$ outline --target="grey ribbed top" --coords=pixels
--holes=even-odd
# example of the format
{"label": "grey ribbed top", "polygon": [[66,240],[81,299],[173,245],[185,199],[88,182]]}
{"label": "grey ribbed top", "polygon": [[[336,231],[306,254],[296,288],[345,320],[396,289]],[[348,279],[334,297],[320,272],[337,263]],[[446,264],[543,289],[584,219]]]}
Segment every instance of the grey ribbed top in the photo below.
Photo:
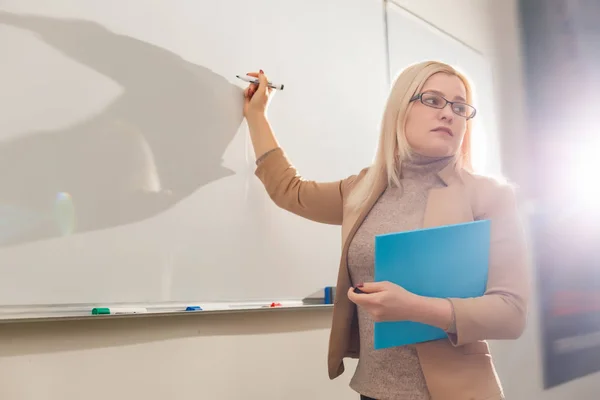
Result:
{"label": "grey ribbed top", "polygon": [[[431,158],[415,154],[413,159],[404,162],[401,169],[401,186],[387,188],[357,231],[350,245],[348,255],[348,268],[353,285],[374,280],[374,235],[421,228],[429,190],[435,187],[442,187],[443,183],[437,174],[451,161],[452,157],[440,158]],[[358,366],[350,384],[353,389],[361,394],[380,400],[390,399],[413,400],[429,400],[430,398],[414,346],[408,346],[378,350],[374,350],[373,339],[374,320],[358,306],[358,315],[360,342],[360,352]]]}

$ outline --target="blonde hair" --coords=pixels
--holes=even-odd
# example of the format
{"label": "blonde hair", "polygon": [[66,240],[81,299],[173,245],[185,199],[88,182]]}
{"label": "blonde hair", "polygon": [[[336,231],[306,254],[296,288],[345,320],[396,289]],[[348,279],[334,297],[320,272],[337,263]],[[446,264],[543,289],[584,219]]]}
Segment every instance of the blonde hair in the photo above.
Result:
{"label": "blonde hair", "polygon": [[[406,117],[412,106],[411,98],[420,91],[428,78],[437,73],[444,73],[456,76],[464,83],[466,90],[466,102],[472,105],[472,90],[467,78],[453,67],[444,63],[435,61],[426,61],[409,66],[400,73],[395,80],[388,98],[382,118],[378,146],[374,161],[364,176],[357,184],[349,195],[348,204],[352,209],[360,208],[375,190],[377,183],[383,176],[387,176],[388,184],[400,185],[397,166],[404,160],[410,158],[410,148],[405,135],[405,129]],[[471,145],[471,120],[467,120],[466,132],[461,147],[457,155],[457,161],[462,168],[471,169],[470,149]]]}

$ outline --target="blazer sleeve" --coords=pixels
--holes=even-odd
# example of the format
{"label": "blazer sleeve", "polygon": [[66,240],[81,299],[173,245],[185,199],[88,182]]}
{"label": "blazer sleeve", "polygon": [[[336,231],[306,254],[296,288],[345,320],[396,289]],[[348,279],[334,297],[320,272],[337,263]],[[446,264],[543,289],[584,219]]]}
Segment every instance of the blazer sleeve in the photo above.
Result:
{"label": "blazer sleeve", "polygon": [[261,157],[256,169],[255,174],[261,181],[265,187],[268,194],[277,206],[307,219],[326,224],[341,225],[343,216],[343,204],[344,192],[351,178],[330,182],[318,182],[307,180],[301,177],[291,163],[281,148],[276,148]]}
{"label": "blazer sleeve", "polygon": [[464,299],[456,298],[449,299],[452,303],[454,314],[454,332],[448,332],[448,336],[453,345],[458,346],[481,340],[503,340],[518,339],[525,329],[527,309],[530,293],[529,260],[524,230],[521,224],[513,188],[509,186],[496,186],[485,188],[487,200],[483,200],[485,209],[478,219],[489,219],[491,223],[491,237],[488,282],[485,294],[481,297]]}

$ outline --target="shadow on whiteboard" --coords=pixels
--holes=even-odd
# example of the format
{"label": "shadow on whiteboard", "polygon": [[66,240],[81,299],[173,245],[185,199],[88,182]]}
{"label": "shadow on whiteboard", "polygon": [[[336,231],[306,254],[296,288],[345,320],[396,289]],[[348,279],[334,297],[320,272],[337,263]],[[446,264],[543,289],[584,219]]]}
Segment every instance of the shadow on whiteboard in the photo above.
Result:
{"label": "shadow on whiteboard", "polygon": [[[0,247],[118,226],[150,218],[170,208],[203,186],[235,173],[222,165],[223,154],[240,127],[242,120],[242,90],[219,75],[185,60],[170,51],[134,38],[114,33],[91,21],[14,14],[0,11],[0,23],[31,34],[69,58],[113,81],[122,88],[118,97],[97,114],[70,126],[54,130],[26,132],[0,143]],[[48,75],[47,80],[62,79],[63,85],[79,84],[66,76],[56,77]],[[40,96],[59,97],[61,93],[47,93],[40,91]],[[39,74],[45,74],[45,65],[39,65]],[[26,84],[27,76],[15,77]]]}

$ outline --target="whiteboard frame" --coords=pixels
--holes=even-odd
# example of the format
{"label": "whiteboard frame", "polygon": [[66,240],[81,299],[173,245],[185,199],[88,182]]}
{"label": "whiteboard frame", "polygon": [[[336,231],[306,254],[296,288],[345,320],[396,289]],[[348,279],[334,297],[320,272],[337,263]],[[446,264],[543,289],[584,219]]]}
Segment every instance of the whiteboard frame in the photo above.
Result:
{"label": "whiteboard frame", "polygon": [[[87,305],[65,306],[41,306],[36,309],[24,307],[13,307],[23,309],[22,311],[8,312],[0,311],[0,325],[4,324],[34,322],[48,322],[82,320],[110,320],[128,318],[140,318],[174,316],[200,316],[230,314],[234,315],[242,313],[271,313],[332,310],[334,304],[308,304],[286,305],[275,307],[269,307],[266,303],[258,305],[254,303],[223,303],[221,308],[217,308],[194,311],[185,311],[183,306],[161,305],[134,305],[141,307],[146,307],[149,312],[136,314],[102,315],[92,315],[91,310],[94,306]],[[132,306],[130,303],[125,306]]]}

